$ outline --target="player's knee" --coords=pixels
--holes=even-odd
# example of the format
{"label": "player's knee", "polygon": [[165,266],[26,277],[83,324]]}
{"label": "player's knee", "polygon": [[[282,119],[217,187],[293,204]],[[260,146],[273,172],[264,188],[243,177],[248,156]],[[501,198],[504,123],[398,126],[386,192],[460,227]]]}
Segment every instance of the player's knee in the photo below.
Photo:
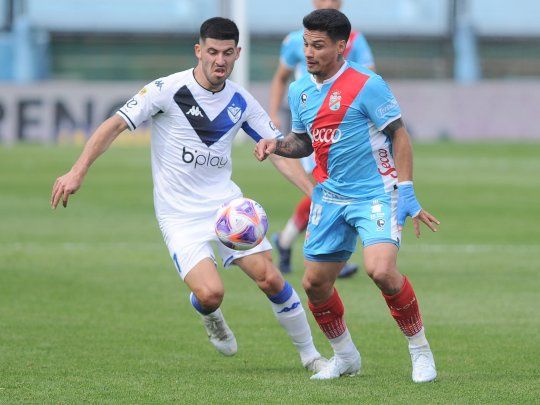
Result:
{"label": "player's knee", "polygon": [[321,296],[326,295],[327,292],[332,289],[332,283],[326,280],[322,280],[307,273],[303,276],[302,285],[307,295],[310,300],[317,300]]}
{"label": "player's knee", "polygon": [[284,284],[284,280],[279,271],[270,262],[270,267],[264,274],[264,276],[256,280],[258,287],[267,295],[271,296],[280,293],[283,288]]}
{"label": "player's knee", "polygon": [[374,282],[380,289],[384,291],[393,290],[397,287],[399,290],[399,281],[401,277],[396,268],[389,264],[379,263],[371,268],[366,268],[367,273]]}
{"label": "player's knee", "polygon": [[208,310],[214,310],[218,309],[222,302],[223,301],[224,293],[223,289],[215,288],[207,288],[197,291],[195,294],[198,300],[202,307]]}

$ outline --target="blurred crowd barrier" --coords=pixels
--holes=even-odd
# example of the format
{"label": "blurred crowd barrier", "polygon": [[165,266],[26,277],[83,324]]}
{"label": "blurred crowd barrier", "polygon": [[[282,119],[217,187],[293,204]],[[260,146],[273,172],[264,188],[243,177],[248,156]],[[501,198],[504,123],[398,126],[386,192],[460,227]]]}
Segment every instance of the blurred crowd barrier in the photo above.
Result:
{"label": "blurred crowd barrier", "polygon": [[[402,109],[404,119],[413,137],[417,140],[429,141],[439,139],[468,140],[491,139],[530,139],[540,140],[540,130],[535,123],[540,103],[540,81],[483,81],[469,85],[460,85],[451,81],[429,80],[394,80],[389,83]],[[56,143],[82,143],[102,121],[116,112],[120,107],[143,87],[144,83],[134,82],[119,82],[51,81],[33,85],[16,85],[4,84],[0,86],[0,140],[4,145],[19,142]],[[251,91],[264,107],[268,106],[269,83],[253,83]],[[148,125],[140,127],[128,137],[124,137],[125,142],[146,144],[150,136]]]}

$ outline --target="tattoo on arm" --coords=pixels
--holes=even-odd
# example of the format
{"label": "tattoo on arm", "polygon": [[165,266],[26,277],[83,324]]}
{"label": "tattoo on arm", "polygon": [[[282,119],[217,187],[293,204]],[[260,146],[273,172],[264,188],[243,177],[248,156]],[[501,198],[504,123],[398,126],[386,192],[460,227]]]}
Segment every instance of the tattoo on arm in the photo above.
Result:
{"label": "tattoo on arm", "polygon": [[398,118],[386,126],[383,131],[385,134],[392,138],[395,134],[396,131],[404,126],[403,122],[401,118]]}
{"label": "tattoo on arm", "polygon": [[309,156],[313,151],[311,140],[307,134],[300,134],[291,132],[284,138],[277,141],[276,148],[274,153],[281,156],[291,158],[299,158]]}

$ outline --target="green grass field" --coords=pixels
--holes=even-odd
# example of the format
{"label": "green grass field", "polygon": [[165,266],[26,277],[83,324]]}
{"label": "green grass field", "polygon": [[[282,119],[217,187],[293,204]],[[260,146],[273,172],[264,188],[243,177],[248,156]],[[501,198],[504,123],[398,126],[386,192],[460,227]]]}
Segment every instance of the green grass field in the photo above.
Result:
{"label": "green grass field", "polygon": [[[413,385],[406,342],[395,325],[379,292],[364,273],[338,283],[349,328],[364,358],[361,376],[325,382],[313,382],[301,367],[294,348],[274,318],[267,300],[238,268],[222,272],[226,290],[223,310],[238,339],[239,351],[234,358],[221,357],[207,341],[202,325],[188,302],[188,292],[174,270],[153,216],[149,149],[114,147],[97,162],[67,209],[49,209],[50,188],[55,178],[69,168],[81,148],[22,146],[0,149],[0,403],[168,403],[513,403],[538,403],[540,396],[540,311],[536,308],[540,294],[540,144],[439,144],[415,146],[415,180],[419,201],[442,221],[440,232],[416,239],[408,226],[398,265],[414,284],[440,375],[436,383]],[[299,195],[269,164],[254,162],[250,144],[235,149],[235,179],[246,195],[259,201],[269,213],[272,232],[283,225]],[[301,286],[301,242],[297,244],[294,262],[296,270],[288,279],[306,301]],[[318,348],[329,357],[331,349],[308,313]],[[352,257],[361,262],[361,252]]]}

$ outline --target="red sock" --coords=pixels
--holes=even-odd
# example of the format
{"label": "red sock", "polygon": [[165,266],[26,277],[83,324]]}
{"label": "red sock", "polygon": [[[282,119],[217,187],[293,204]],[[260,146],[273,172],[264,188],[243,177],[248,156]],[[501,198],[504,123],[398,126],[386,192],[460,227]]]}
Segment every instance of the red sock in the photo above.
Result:
{"label": "red sock", "polygon": [[404,283],[400,291],[394,295],[390,295],[382,294],[385,299],[387,304],[390,309],[391,314],[394,318],[402,331],[407,336],[412,336],[418,333],[422,329],[423,325],[422,319],[420,314],[417,300],[412,286],[406,276],[404,276]]}
{"label": "red sock", "polygon": [[316,321],[321,329],[328,339],[333,339],[342,335],[346,330],[345,322],[343,317],[344,313],[344,307],[340,297],[336,289],[335,288],[332,296],[323,304],[316,306],[309,302],[308,301],[309,308],[313,314]]}
{"label": "red sock", "polygon": [[304,196],[298,204],[296,208],[292,218],[297,228],[300,232],[304,231],[307,227],[310,212],[311,200],[308,196]]}

